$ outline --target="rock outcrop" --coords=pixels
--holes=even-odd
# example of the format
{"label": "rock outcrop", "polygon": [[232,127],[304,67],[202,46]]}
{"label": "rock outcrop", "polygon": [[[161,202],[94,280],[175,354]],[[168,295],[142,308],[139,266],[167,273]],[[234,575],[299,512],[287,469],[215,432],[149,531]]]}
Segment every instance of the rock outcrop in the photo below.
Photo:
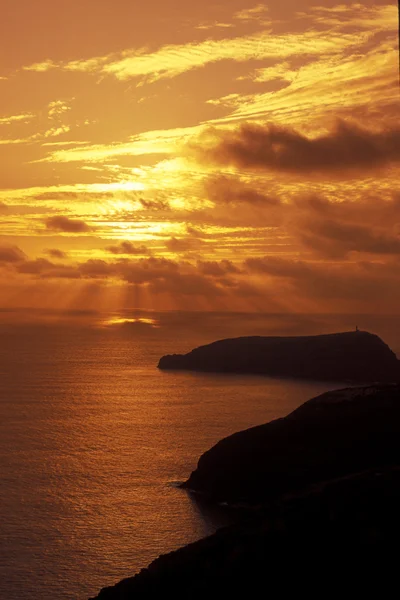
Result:
{"label": "rock outcrop", "polygon": [[379,597],[391,597],[390,585],[397,584],[398,560],[398,542],[400,531],[400,385],[376,385],[328,392],[307,402],[285,418],[235,434],[223,440],[203,455],[186,485],[215,499],[247,504],[238,511],[240,517],[237,524],[220,530],[212,536],[160,557],[136,575],[101,591],[95,600],[136,600],[169,597],[180,599],[227,598],[258,598],[303,593],[319,598],[334,595],[359,595],[375,593]]}
{"label": "rock outcrop", "polygon": [[398,542],[400,531],[400,468],[390,468],[383,470],[372,470],[327,483],[282,500],[271,507],[254,513],[243,523],[220,530],[214,535],[159,558],[138,574],[102,591],[94,600],[145,600],[171,597],[180,600],[236,598],[249,599],[306,595],[313,598],[350,597],[370,596],[375,593],[377,597],[390,598],[398,584]]}
{"label": "rock outcrop", "polygon": [[388,346],[376,335],[362,331],[356,331],[325,335],[292,337],[244,337],[221,340],[195,349],[184,355],[177,354],[162,356],[157,367],[167,370],[188,370],[210,372],[260,374],[278,377],[304,378],[308,379],[364,383],[373,382],[400,382],[400,362]]}
{"label": "rock outcrop", "polygon": [[236,433],[222,440],[201,456],[197,468],[183,486],[204,493],[217,500],[232,503],[259,503],[328,479],[340,477],[372,468],[400,464],[400,385],[378,385],[358,388],[349,388],[326,393],[305,403],[286,417]]}

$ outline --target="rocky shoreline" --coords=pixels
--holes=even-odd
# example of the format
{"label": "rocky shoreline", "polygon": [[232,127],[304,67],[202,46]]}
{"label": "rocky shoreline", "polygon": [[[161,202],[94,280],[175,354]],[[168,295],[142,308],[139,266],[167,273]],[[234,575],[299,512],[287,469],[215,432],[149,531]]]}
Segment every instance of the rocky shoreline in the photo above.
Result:
{"label": "rocky shoreline", "polygon": [[285,418],[225,438],[200,458],[198,467],[185,485],[206,494],[210,498],[251,506],[249,510],[241,509],[238,524],[221,529],[212,536],[160,557],[136,575],[102,590],[94,600],[125,600],[169,597],[199,599],[208,596],[212,598],[258,598],[302,592],[321,598],[330,597],[331,593],[359,596],[378,584],[380,597],[386,597],[386,589],[396,577],[400,523],[400,384],[367,386],[329,392],[307,402]]}

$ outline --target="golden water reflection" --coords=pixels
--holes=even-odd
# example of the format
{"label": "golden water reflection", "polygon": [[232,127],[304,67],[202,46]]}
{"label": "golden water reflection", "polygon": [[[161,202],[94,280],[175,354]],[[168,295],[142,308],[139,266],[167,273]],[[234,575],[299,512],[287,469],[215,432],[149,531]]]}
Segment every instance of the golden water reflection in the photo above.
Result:
{"label": "golden water reflection", "polygon": [[159,327],[159,323],[156,319],[147,317],[131,317],[117,316],[113,316],[106,319],[106,320],[102,321],[102,325],[107,326],[114,326],[134,324],[135,325],[143,325],[152,327],[157,328]]}

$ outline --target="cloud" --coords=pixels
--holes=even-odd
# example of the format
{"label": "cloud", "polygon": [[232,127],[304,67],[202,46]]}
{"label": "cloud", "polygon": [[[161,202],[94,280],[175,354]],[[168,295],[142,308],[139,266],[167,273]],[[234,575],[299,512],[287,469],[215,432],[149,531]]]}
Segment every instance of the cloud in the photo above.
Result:
{"label": "cloud", "polygon": [[262,274],[267,274],[275,277],[294,278],[302,277],[308,274],[311,270],[307,263],[303,261],[290,260],[279,257],[270,256],[266,256],[262,258],[250,258],[245,260],[244,263],[245,267],[251,272]]}
{"label": "cloud", "polygon": [[21,249],[16,246],[0,246],[0,263],[18,263],[23,261],[27,258],[25,254]]}
{"label": "cloud", "polygon": [[122,282],[141,290],[147,298],[149,293],[156,303],[156,296],[162,295],[161,302],[174,301],[176,306],[192,309],[196,307],[210,307],[222,309],[237,307],[249,310],[265,310],[266,306],[278,310],[313,312],[367,312],[395,310],[400,300],[400,262],[396,256],[382,262],[374,260],[344,261],[328,261],[285,258],[274,255],[250,258],[239,264],[227,260],[215,261],[198,261],[196,265],[186,262],[179,262],[157,257],[134,259],[121,258],[111,262],[99,259],[92,259],[73,265],[56,264],[44,258],[29,260],[23,255],[12,265],[20,276],[48,282],[59,279],[84,282],[95,285],[110,282],[117,286]]}
{"label": "cloud", "polygon": [[207,22],[202,23],[196,26],[195,25],[195,29],[202,30],[208,30],[216,28],[227,29],[234,27],[234,25],[230,23],[227,23],[214,21],[209,23]]}
{"label": "cloud", "polygon": [[128,241],[123,241],[116,245],[107,246],[106,248],[110,253],[115,254],[141,255],[149,253],[148,249],[143,245],[137,246]]}
{"label": "cloud", "polygon": [[178,253],[195,250],[199,249],[205,242],[197,237],[184,237],[180,238],[172,237],[168,240],[166,240],[165,245],[167,249],[174,253]]}
{"label": "cloud", "polygon": [[322,254],[329,256],[345,256],[352,251],[376,254],[400,254],[400,232],[395,235],[385,229],[374,229],[370,226],[365,226],[348,223],[343,223],[328,219],[317,221],[312,221],[308,223],[307,230],[303,230],[300,235],[304,244],[318,251]]}
{"label": "cloud", "polygon": [[83,263],[78,266],[78,270],[81,275],[85,277],[97,279],[108,278],[117,275],[116,265],[105,261],[100,259],[90,259]]}
{"label": "cloud", "polygon": [[246,262],[250,270],[271,276],[270,285],[275,285],[290,301],[292,309],[305,305],[309,307],[314,306],[318,311],[325,310],[336,312],[348,311],[367,312],[397,311],[396,307],[400,300],[400,266],[398,261],[390,261],[385,263],[370,261],[344,262],[316,262],[296,261],[267,257],[263,259],[254,259]]}
{"label": "cloud", "polygon": [[[216,40],[208,39],[198,42],[165,45],[154,51],[150,51],[145,48],[127,49],[118,54],[99,56],[84,60],[78,60],[61,63],[48,60],[25,67],[25,70],[40,72],[56,69],[73,72],[83,72],[112,75],[121,80],[141,78],[150,83],[166,78],[172,78],[194,69],[200,68],[213,63],[226,60],[233,60],[240,63],[253,60],[261,60],[272,57],[287,58],[293,56],[314,56],[339,53],[358,45],[368,39],[369,32],[362,31],[362,22],[356,34],[342,31],[340,36],[333,28],[327,28],[323,35],[315,28],[292,33],[274,34],[270,29],[249,35]],[[241,22],[260,21],[263,26],[267,24],[262,20],[265,9],[262,4],[253,8],[241,11],[236,14],[236,19]],[[379,31],[384,25],[378,20],[375,28]]]}
{"label": "cloud", "polygon": [[48,103],[48,117],[51,119],[55,119],[57,120],[64,116],[66,112],[70,111],[71,107],[70,103],[63,100],[58,100]]}
{"label": "cloud", "polygon": [[214,176],[205,181],[205,189],[208,199],[217,204],[245,204],[263,206],[275,206],[279,204],[279,199],[271,195],[262,193],[253,187],[242,183],[239,179],[232,176]]}
{"label": "cloud", "polygon": [[195,142],[191,143],[190,147],[201,161],[222,165],[234,166],[241,169],[245,168],[272,171],[283,171],[301,174],[320,173],[342,173],[349,170],[372,169],[386,166],[400,161],[400,128],[376,130],[364,128],[356,124],[339,120],[333,129],[315,137],[311,137],[293,128],[280,126],[272,124],[263,126],[246,124],[234,130],[211,130],[205,133]]}
{"label": "cloud", "polygon": [[[185,72],[224,60],[233,60],[240,62],[276,57],[284,58],[292,56],[307,55],[317,55],[328,52],[337,52],[356,43],[354,36],[345,33],[340,40],[336,35],[328,34],[322,37],[319,32],[311,30],[300,34],[273,35],[269,32],[263,32],[248,36],[218,40],[207,40],[197,43],[190,43],[179,45],[167,45],[152,53],[137,52],[122,58],[109,61],[106,65],[101,65],[101,69],[104,73],[111,74],[121,80],[126,80],[137,77],[145,77],[147,82],[152,82],[165,78],[173,78]],[[77,69],[89,70],[93,67],[98,69],[98,65],[77,64]]]}
{"label": "cloud", "polygon": [[19,273],[31,274],[36,275],[40,274],[44,272],[49,272],[55,265],[50,261],[44,258],[41,258],[33,260],[27,260],[20,264],[19,264],[17,268]]}
{"label": "cloud", "polygon": [[218,278],[226,276],[228,274],[239,274],[243,272],[229,260],[223,260],[221,261],[198,261],[197,264],[199,271],[205,275]]}
{"label": "cloud", "polygon": [[243,21],[251,21],[255,20],[257,21],[265,15],[269,11],[268,7],[264,4],[259,4],[249,9],[244,9],[235,13],[234,18],[235,19]]}
{"label": "cloud", "polygon": [[[326,52],[316,56],[309,56],[299,60],[294,57],[281,57],[280,63],[290,60],[292,64],[285,73],[283,68],[279,72],[281,82],[277,90],[277,82],[269,84],[236,99],[231,94],[230,105],[234,109],[226,115],[213,119],[214,124],[232,123],[236,121],[262,118],[286,125],[290,123],[297,124],[326,122],[333,115],[352,116],[357,111],[370,121],[392,120],[397,123],[398,101],[398,69],[397,12],[393,6],[391,25],[384,28],[385,36],[376,35],[380,30],[370,24],[368,41],[354,34],[355,46],[350,52],[344,48],[336,52]],[[263,83],[263,69],[256,69],[245,78],[257,83]],[[266,77],[274,78],[273,70],[266,73]],[[319,35],[323,36],[325,32],[321,31]],[[338,38],[342,35],[338,30]]]}
{"label": "cloud", "polygon": [[201,228],[192,226],[193,225],[186,224],[186,230],[187,234],[193,237],[200,238],[202,238],[205,234],[205,233]]}
{"label": "cloud", "polygon": [[48,71],[57,68],[58,64],[51,60],[49,59],[44,61],[36,63],[35,63],[31,65],[23,67],[23,70],[28,71],[34,71],[40,73]]}
{"label": "cloud", "polygon": [[59,215],[59,216],[50,217],[45,220],[45,222],[47,229],[61,232],[72,233],[83,233],[92,231],[92,229],[87,223],[82,220],[78,219],[71,219],[67,217]]}
{"label": "cloud", "polygon": [[77,270],[83,278],[103,279],[116,278],[135,285],[144,286],[153,294],[168,294],[188,296],[209,296],[207,295],[218,296],[224,293],[223,288],[189,264],[180,263],[163,258],[150,257],[137,260],[122,260],[110,263],[102,260],[92,259],[78,265]]}
{"label": "cloud", "polygon": [[[104,162],[105,159],[115,159],[121,156],[140,156],[156,154],[175,154],[183,141],[200,132],[204,128],[200,124],[196,126],[159,130],[146,131],[130,137],[129,141],[121,143],[103,144],[97,144],[74,148],[60,149],[50,153],[48,157],[37,162]],[[112,187],[113,183],[108,185]]]}
{"label": "cloud", "polygon": [[71,128],[66,125],[65,125],[58,127],[54,127],[47,130],[42,134],[41,134],[44,138],[55,137],[69,132]]}
{"label": "cloud", "polygon": [[122,261],[114,265],[114,269],[122,279],[130,283],[134,283],[138,284],[149,283],[155,280],[168,278],[173,273],[178,274],[180,270],[180,266],[177,262],[163,258],[150,257],[137,260],[138,261]]}
{"label": "cloud", "polygon": [[50,249],[46,249],[45,252],[47,254],[53,258],[58,259],[64,259],[68,257],[67,253],[59,249],[51,248]]}
{"label": "cloud", "polygon": [[293,81],[297,77],[297,72],[291,68],[290,62],[287,61],[283,62],[279,62],[274,65],[269,67],[259,68],[254,72],[253,77],[249,76],[248,79],[252,79],[254,82],[259,83],[267,82],[278,79],[289,81]]}
{"label": "cloud", "polygon": [[391,199],[383,200],[373,195],[357,201],[344,200],[340,202],[329,201],[325,198],[320,196],[311,196],[295,200],[287,209],[285,219],[285,229],[298,243],[306,251],[311,251],[320,257],[333,258],[348,258],[351,253],[359,253],[374,254],[378,256],[387,255],[398,255],[400,251],[400,196],[394,194]]}
{"label": "cloud", "polygon": [[156,200],[141,198],[139,199],[140,203],[144,209],[160,211],[165,210],[170,210],[170,206],[168,202],[163,200],[159,200],[159,199]]}
{"label": "cloud", "polygon": [[0,125],[9,125],[14,123],[23,122],[28,122],[35,118],[35,115],[31,113],[24,113],[26,114],[21,114],[8,116],[4,117],[0,117]]}
{"label": "cloud", "polygon": [[203,296],[207,298],[224,295],[224,289],[216,285],[213,281],[196,273],[170,273],[167,277],[159,278],[152,281],[149,287],[150,291],[157,294],[164,293],[170,294],[174,296],[180,295],[187,296]]}
{"label": "cloud", "polygon": [[79,270],[73,265],[56,264],[44,258],[40,258],[32,260],[27,260],[17,265],[17,271],[21,274],[35,276],[35,278],[46,279],[69,279],[73,280],[80,279],[82,275]]}

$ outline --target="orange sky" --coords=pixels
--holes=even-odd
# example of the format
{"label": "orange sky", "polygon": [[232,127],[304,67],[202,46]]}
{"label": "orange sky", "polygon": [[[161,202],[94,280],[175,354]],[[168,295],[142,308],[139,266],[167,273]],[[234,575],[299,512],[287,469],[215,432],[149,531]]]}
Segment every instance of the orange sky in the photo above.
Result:
{"label": "orange sky", "polygon": [[326,0],[278,0],[258,4],[243,0],[190,2],[183,0],[39,0],[3,0],[1,4],[0,67],[0,309],[117,310],[123,308],[313,312],[399,313],[400,300],[400,146],[397,21],[397,3],[380,0],[355,3]]}

